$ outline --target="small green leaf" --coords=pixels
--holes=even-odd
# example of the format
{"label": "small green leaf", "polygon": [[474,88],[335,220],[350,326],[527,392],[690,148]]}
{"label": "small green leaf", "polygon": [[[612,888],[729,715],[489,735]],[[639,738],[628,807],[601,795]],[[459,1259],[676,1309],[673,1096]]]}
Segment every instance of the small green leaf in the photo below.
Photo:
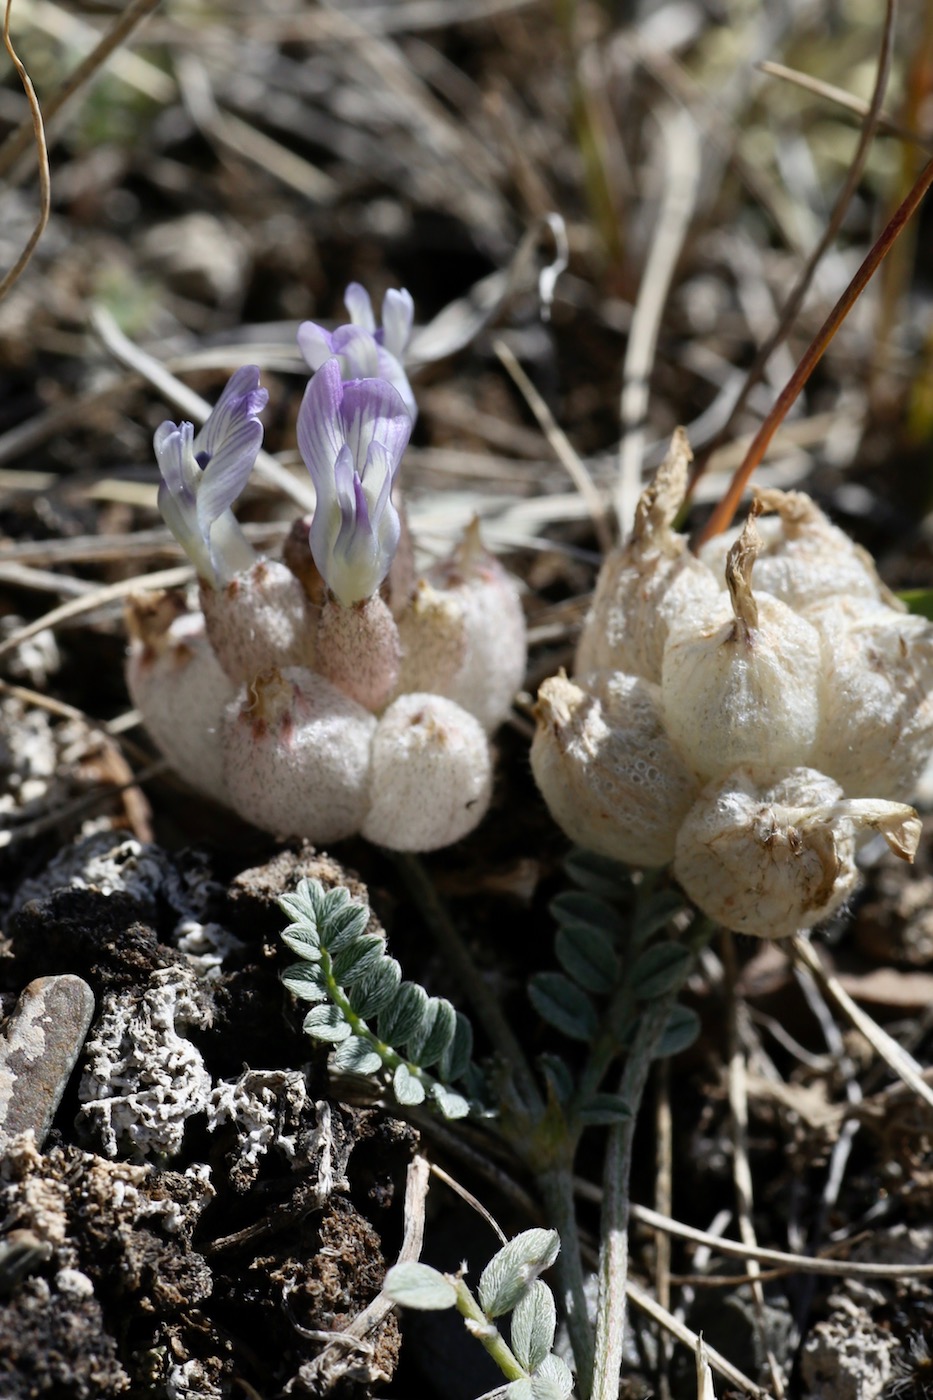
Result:
{"label": "small green leaf", "polygon": [[907,605],[908,611],[912,614],[918,615],[929,620],[933,620],[933,590],[925,588],[899,590],[897,596]]}
{"label": "small green leaf", "polygon": [[431,1091],[432,1097],[440,1110],[443,1117],[449,1120],[459,1119],[467,1116],[470,1111],[470,1104],[468,1099],[439,1083],[435,1083]]}
{"label": "small green leaf", "polygon": [[286,945],[299,956],[308,962],[319,962],[321,957],[320,944],[315,930],[306,924],[294,923],[281,932],[281,936]]}
{"label": "small green leaf", "polygon": [[321,943],[330,951],[333,956],[354,939],[363,935],[369,921],[370,912],[367,906],[352,902],[332,913],[326,924],[321,925]]}
{"label": "small green leaf", "polygon": [[397,1047],[406,1045],[410,1036],[421,1026],[427,1012],[428,995],[422,987],[412,982],[403,982],[392,1002],[381,1011],[378,1020],[379,1038],[387,1044]]}
{"label": "small green leaf", "polygon": [[338,1045],[333,1054],[331,1064],[334,1070],[343,1072],[368,1076],[377,1073],[383,1066],[382,1059],[366,1040],[351,1036]]}
{"label": "small green leaf", "polygon": [[335,981],[341,986],[346,987],[366,976],[384,955],[385,949],[385,941],[380,935],[362,935],[342,945],[338,952],[332,956],[332,973]]}
{"label": "small green leaf", "polygon": [[575,1084],[573,1076],[567,1064],[556,1055],[547,1053],[539,1056],[538,1061],[546,1081],[551,1088],[558,1103],[567,1104],[573,1096]]}
{"label": "small green leaf", "polygon": [[669,940],[652,945],[643,951],[636,960],[630,972],[630,981],[633,993],[638,1000],[653,1000],[664,995],[681,984],[692,959],[692,953],[686,948]]}
{"label": "small green leaf", "polygon": [[555,953],[565,972],[587,991],[597,994],[608,994],[615,986],[619,973],[619,965],[612,941],[603,930],[587,924],[567,923],[558,931],[555,941]]}
{"label": "small green leaf", "polygon": [[432,998],[429,1004],[430,1017],[426,1017],[423,1033],[409,1040],[409,1054],[411,1059],[421,1066],[428,1067],[439,1061],[453,1041],[457,1027],[457,1014],[451,1003],[443,998]]}
{"label": "small green leaf", "polygon": [[551,1354],[544,1360],[531,1378],[531,1384],[533,1400],[567,1400],[573,1389],[573,1376],[566,1364],[556,1355]]}
{"label": "small green leaf", "polygon": [[700,1032],[700,1021],[698,1015],[691,1009],[678,1003],[673,1009],[655,1053],[655,1058],[664,1058],[676,1055],[693,1044]]}
{"label": "small green leaf", "polygon": [[588,996],[560,973],[546,972],[534,975],[529,984],[529,998],[541,1017],[568,1037],[584,1041],[590,1041],[596,1033],[598,1022],[596,1011]]}
{"label": "small green leaf", "polygon": [[565,871],[574,882],[587,892],[609,902],[616,902],[631,887],[631,873],[627,867],[604,856],[576,846],[569,854],[563,863]]}
{"label": "small green leaf", "polygon": [[303,1028],[305,1032],[317,1039],[337,1044],[347,1039],[352,1033],[352,1028],[345,1020],[339,1008],[331,1004],[313,1006],[304,1019]]}
{"label": "small green leaf", "polygon": [[521,1365],[528,1371],[535,1371],[550,1353],[553,1345],[556,1326],[556,1307],[553,1294],[546,1284],[538,1280],[532,1284],[516,1304],[511,1318],[510,1331],[511,1348]]}
{"label": "small green leaf", "polygon": [[455,1083],[465,1075],[469,1066],[473,1048],[473,1034],[471,1024],[462,1013],[457,1012],[455,1033],[451,1044],[438,1061],[437,1074],[444,1083]]}
{"label": "small green leaf", "polygon": [[539,1274],[551,1266],[559,1253],[560,1241],[556,1231],[537,1228],[526,1231],[516,1236],[494,1255],[483,1271],[478,1284],[478,1296],[480,1304],[487,1317],[492,1319],[511,1311],[530,1284],[536,1280]]}
{"label": "small green leaf", "polygon": [[631,931],[629,947],[632,952],[642,945],[655,933],[666,926],[674,915],[680,912],[684,906],[684,901],[679,892],[671,889],[664,889],[645,900],[637,910]]}
{"label": "small green leaf", "polygon": [[422,1263],[408,1261],[396,1265],[388,1270],[383,1285],[383,1294],[396,1304],[421,1311],[445,1310],[455,1305],[457,1295],[455,1286],[440,1272]]}
{"label": "small green leaf", "polygon": [[348,990],[348,998],[353,1009],[363,1020],[368,1019],[380,1013],[395,997],[401,981],[401,967],[395,959],[385,956],[378,960],[370,972],[365,975]]}
{"label": "small green leaf", "polygon": [[559,895],[550,902],[549,909],[558,924],[581,923],[601,929],[617,941],[623,939],[626,931],[626,922],[618,911],[605,901],[583,892],[569,891]]}
{"label": "small green leaf", "polygon": [[580,1121],[588,1126],[611,1125],[631,1118],[632,1112],[628,1103],[619,1095],[611,1093],[597,1093],[586,1100],[579,1110]]}
{"label": "small green leaf", "polygon": [[423,1083],[402,1063],[396,1067],[393,1077],[393,1091],[399,1104],[409,1106],[417,1106],[425,1100],[425,1089]]}
{"label": "small green leaf", "polygon": [[281,975],[282,984],[297,998],[311,1002],[320,1002],[328,999],[328,993],[318,964],[298,963],[287,967]]}

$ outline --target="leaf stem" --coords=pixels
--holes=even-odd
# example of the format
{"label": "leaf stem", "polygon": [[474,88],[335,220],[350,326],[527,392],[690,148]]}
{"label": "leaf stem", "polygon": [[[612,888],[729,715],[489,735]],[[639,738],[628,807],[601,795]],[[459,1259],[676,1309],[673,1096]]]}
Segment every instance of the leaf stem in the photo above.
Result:
{"label": "leaf stem", "polygon": [[464,1280],[450,1278],[455,1283],[457,1295],[456,1306],[461,1315],[466,1321],[470,1330],[478,1339],[509,1381],[527,1379],[528,1373],[520,1364],[496,1327],[485,1315]]}
{"label": "leaf stem", "polygon": [[582,1253],[574,1198],[572,1164],[573,1147],[568,1144],[569,1165],[538,1174],[536,1180],[545,1204],[547,1223],[559,1232],[561,1249],[555,1264],[563,1308],[572,1347],[578,1393],[588,1396],[592,1387],[594,1359],[594,1334],[589,1315],[582,1262]]}

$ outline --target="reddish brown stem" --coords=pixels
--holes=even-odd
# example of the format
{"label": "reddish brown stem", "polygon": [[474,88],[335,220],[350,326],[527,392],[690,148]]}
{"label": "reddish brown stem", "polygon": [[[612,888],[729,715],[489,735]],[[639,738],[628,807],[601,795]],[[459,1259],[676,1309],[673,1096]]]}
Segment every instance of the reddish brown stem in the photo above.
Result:
{"label": "reddish brown stem", "polygon": [[729,487],[701,533],[699,545],[729,527],[748,480],[762,459],[774,435],[851,309],[933,183],[933,159],[931,159],[874,244],[855,275],[820,329],[759,429]]}

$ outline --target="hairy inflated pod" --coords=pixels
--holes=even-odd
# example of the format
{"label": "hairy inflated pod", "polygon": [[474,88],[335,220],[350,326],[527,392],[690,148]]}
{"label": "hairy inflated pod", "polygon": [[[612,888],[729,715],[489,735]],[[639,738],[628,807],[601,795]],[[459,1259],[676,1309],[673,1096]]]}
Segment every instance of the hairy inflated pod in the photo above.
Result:
{"label": "hairy inflated pod", "polygon": [[223,775],[221,724],[226,707],[236,690],[219,664],[208,641],[202,614],[186,612],[180,595],[163,593],[131,596],[125,615],[131,642],[126,668],[126,678],[131,699],[142,715],[147,728],[157,746],[179,775],[195,788],[218,801],[226,801],[226,787]]}
{"label": "hairy inflated pod", "polygon": [[[901,611],[903,606],[880,580],[871,556],[831,522],[806,493],[766,489],[755,492],[755,505],[762,515],[758,523],[762,543],[755,569],[756,588],[768,592],[797,611],[827,599],[857,596],[884,601]],[[714,537],[700,550],[700,558],[722,579],[729,551],[740,533],[739,529]]]}
{"label": "hairy inflated pod", "polygon": [[875,797],[901,801],[910,799],[933,748],[933,624],[921,617],[896,611],[881,602],[858,596],[823,602],[806,610],[806,616],[820,634],[823,648],[821,723],[813,753],[813,762],[836,780],[850,797]]}
{"label": "hairy inflated pod", "polygon": [[765,593],[752,593],[751,579],[759,544],[754,521],[750,520],[729,553],[726,575],[729,595],[714,608],[690,618],[672,630],[664,652],[661,687],[664,722],[669,735],[691,768],[705,779],[715,778],[742,764],[752,762],[779,769],[809,762],[819,724],[820,642],[815,628],[783,603]]}
{"label": "hairy inflated pod", "polygon": [[270,668],[244,686],[227,711],[223,731],[225,777],[230,803],[243,818],[268,831],[283,836],[301,836],[323,844],[358,832],[368,809],[371,747],[376,718],[326,680],[305,668]]}
{"label": "hairy inflated pod", "polygon": [[[483,546],[475,520],[450,558],[430,568],[425,579],[431,593],[416,588],[408,612],[399,618],[399,630],[410,662],[403,661],[399,690],[407,690],[414,684],[447,697],[476,717],[488,732],[496,728],[508,714],[515,694],[524,680],[527,656],[525,617],[516,581]],[[450,667],[455,651],[459,653],[456,666]]]}
{"label": "hairy inflated pod", "polygon": [[398,627],[387,604],[378,593],[369,598],[346,607],[331,596],[326,601],[320,613],[315,642],[316,670],[345,694],[372,712],[379,712],[388,701],[396,686],[400,668],[401,648]]}
{"label": "hairy inflated pod", "polygon": [[665,865],[673,858],[678,827],[697,794],[700,785],[674,749],[662,726],[659,689],[643,679],[615,672],[587,676],[579,685],[560,675],[545,682],[539,690],[536,710],[537,728],[531,751],[532,771],[553,818],[573,842],[627,864],[650,867]]}
{"label": "hairy inflated pod", "polygon": [[912,860],[921,826],[914,810],[900,804],[871,800],[845,800],[838,783],[813,769],[799,767],[775,776],[746,766],[705,787],[681,825],[677,838],[673,873],[688,895],[706,915],[730,930],[771,939],[782,938],[819,923],[837,910],[858,884],[855,854],[857,830],[879,830],[897,855]]}
{"label": "hairy inflated pod", "polygon": [[475,828],[487,811],[492,787],[492,766],[487,737],[478,720],[453,701],[432,693],[404,694],[391,704],[380,720],[373,739],[369,811],[362,825],[362,834],[374,843],[399,851],[430,851],[456,842]]}
{"label": "hairy inflated pod", "polygon": [[316,612],[309,604],[303,587],[292,571],[280,562],[261,557],[250,567],[217,587],[202,582],[201,602],[211,643],[222,667],[236,684],[248,681],[270,667],[311,666],[314,659]]}
{"label": "hairy inflated pod", "polygon": [[672,528],[684,500],[692,455],[683,429],[676,430],[668,455],[639,501],[630,538],[608,555],[600,571],[593,602],[581,633],[575,663],[575,674],[597,671],[618,671],[660,683],[663,652],[671,624],[701,608],[709,610],[724,587],[704,563],[690,553],[686,539]]}

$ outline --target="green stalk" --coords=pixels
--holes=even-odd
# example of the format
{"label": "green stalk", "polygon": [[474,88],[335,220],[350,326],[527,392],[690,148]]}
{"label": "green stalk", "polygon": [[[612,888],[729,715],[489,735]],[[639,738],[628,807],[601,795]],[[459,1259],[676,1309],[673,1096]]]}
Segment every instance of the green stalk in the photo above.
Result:
{"label": "green stalk", "polygon": [[470,1331],[482,1344],[508,1381],[527,1379],[529,1374],[520,1364],[493,1323],[486,1316],[461,1277],[456,1282],[456,1307],[467,1323]]}

